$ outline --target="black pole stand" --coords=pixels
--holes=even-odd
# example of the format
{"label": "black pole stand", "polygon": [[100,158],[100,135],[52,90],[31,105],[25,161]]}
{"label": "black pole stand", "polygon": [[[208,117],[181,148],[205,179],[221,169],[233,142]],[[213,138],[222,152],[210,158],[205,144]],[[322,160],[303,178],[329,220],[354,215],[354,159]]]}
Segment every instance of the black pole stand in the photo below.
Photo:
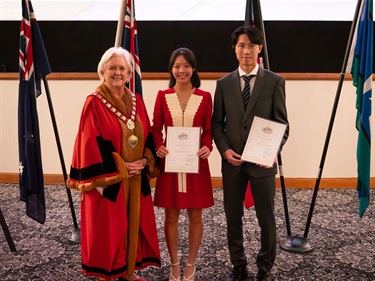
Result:
{"label": "black pole stand", "polygon": [[326,156],[333,127],[335,117],[340,96],[343,82],[345,76],[346,68],[351,46],[357,21],[362,0],[358,0],[355,15],[352,24],[343,64],[337,89],[328,129],[323,151],[317,177],[309,212],[305,230],[303,237],[297,236],[290,236],[280,243],[280,247],[284,250],[289,252],[298,253],[305,253],[313,251],[314,247],[310,242],[308,238],[308,234],[310,226],[314,208],[317,195],[325,161]]}
{"label": "black pole stand", "polygon": [[[54,112],[53,106],[50,94],[48,82],[46,77],[43,77],[43,80],[46,91],[46,94],[50,111],[51,118],[53,125],[55,136],[56,141],[58,149],[59,156],[62,169],[64,178],[64,183],[66,187],[66,184],[67,178],[67,173],[63,155],[58,131]],[[69,240],[73,242],[80,243],[80,230],[78,226],[74,209],[74,206],[72,198],[70,189],[67,186],[66,189],[67,193],[73,221],[74,227],[74,229]]]}
{"label": "black pole stand", "polygon": [[282,166],[282,162],[281,153],[279,153],[278,156],[278,161],[279,171],[280,177],[279,175],[281,186],[282,194],[284,209],[285,219],[287,231],[287,235],[290,236],[291,234],[291,228],[290,224],[288,207],[286,194],[286,190],[285,186],[283,170]]}
{"label": "black pole stand", "polygon": [[[264,24],[262,17],[261,7],[260,4],[260,0],[256,0],[256,4],[254,7],[251,5],[252,1],[247,1],[247,5],[245,15],[245,26],[251,26],[252,22],[251,21],[251,14],[258,14],[259,22],[254,24],[259,27],[263,35],[264,41],[263,48],[262,53],[263,51],[263,56],[262,63],[264,68],[269,70],[270,68],[268,56],[268,51],[266,42],[266,38]],[[279,177],[281,185],[283,202],[284,208],[285,218],[287,231],[287,235],[290,236],[291,234],[291,230],[289,218],[289,214],[287,202],[286,191],[283,171],[281,153],[279,153],[278,156]]]}
{"label": "black pole stand", "polygon": [[[285,218],[286,225],[287,231],[287,235],[290,236],[291,234],[291,230],[289,218],[288,204],[287,203],[286,190],[284,178],[284,174],[282,164],[282,162],[281,151],[278,155],[278,156],[279,178],[281,186],[283,202]],[[258,2],[259,12],[258,10],[260,20],[261,22],[261,27],[263,34],[264,40],[264,44],[263,48],[264,56],[263,62],[264,68],[269,70],[270,68],[268,56],[268,52],[266,44],[266,39],[264,26],[261,14],[260,5],[259,0],[257,0]]]}
{"label": "black pole stand", "polygon": [[5,219],[1,210],[1,207],[0,209],[0,223],[2,227],[3,231],[8,243],[9,247],[12,252],[16,252],[16,250],[15,246],[7,225]]}

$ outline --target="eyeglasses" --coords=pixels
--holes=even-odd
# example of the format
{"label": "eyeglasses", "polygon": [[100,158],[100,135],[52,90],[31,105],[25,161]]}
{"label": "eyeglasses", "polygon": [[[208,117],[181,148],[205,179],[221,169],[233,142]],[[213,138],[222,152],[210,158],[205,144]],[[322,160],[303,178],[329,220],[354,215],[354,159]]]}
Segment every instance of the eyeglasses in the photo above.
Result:
{"label": "eyeglasses", "polygon": [[257,44],[252,44],[248,45],[244,44],[239,44],[235,47],[241,50],[248,49],[251,51],[253,51],[258,50],[256,49],[260,46]]}

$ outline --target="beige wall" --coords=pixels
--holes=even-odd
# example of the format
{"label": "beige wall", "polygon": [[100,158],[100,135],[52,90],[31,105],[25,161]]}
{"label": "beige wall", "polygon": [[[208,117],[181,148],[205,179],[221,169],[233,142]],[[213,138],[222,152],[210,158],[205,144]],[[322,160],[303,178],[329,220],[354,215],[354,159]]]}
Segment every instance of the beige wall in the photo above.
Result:
{"label": "beige wall", "polygon": [[[282,153],[284,176],[288,178],[316,178],[317,175],[337,87],[339,81],[301,81],[287,80],[286,84],[287,96],[287,105],[290,123],[290,136]],[[355,89],[350,81],[344,81],[323,173],[322,178],[347,178],[356,177],[356,154],[357,132],[354,126],[356,113],[355,106]],[[98,83],[97,81],[77,81],[51,80],[49,84],[52,99],[65,161],[68,172],[70,164],[75,136],[77,131],[80,114],[85,97],[93,91]],[[17,125],[18,80],[0,80],[0,173],[18,173]],[[58,174],[62,173],[46,95],[44,94],[37,99],[41,136],[43,166],[45,174]],[[143,80],[144,98],[151,120],[155,97],[158,89],[166,89],[169,80]],[[215,148],[210,160],[212,177],[220,177],[220,158]],[[214,94],[216,80],[203,80],[201,88],[209,91]],[[372,160],[371,177],[375,177],[375,164]],[[374,158],[374,141],[375,137],[373,133],[372,144],[372,159]],[[374,113],[372,119],[372,133],[374,130]]]}

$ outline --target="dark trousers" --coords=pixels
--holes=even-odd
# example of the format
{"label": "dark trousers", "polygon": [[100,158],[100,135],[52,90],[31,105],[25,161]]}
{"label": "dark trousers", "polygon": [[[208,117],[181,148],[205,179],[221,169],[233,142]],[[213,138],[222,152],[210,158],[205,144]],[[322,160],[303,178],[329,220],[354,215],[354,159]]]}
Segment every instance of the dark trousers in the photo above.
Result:
{"label": "dark trousers", "polygon": [[247,261],[243,244],[243,225],[244,203],[243,205],[248,180],[250,179],[251,188],[254,200],[256,214],[261,231],[261,242],[260,249],[257,256],[257,262],[258,268],[268,272],[273,266],[276,256],[276,224],[274,212],[275,182],[275,176],[257,177],[248,176],[242,168],[239,173],[235,175],[231,174],[227,174],[223,171],[224,208],[227,222],[227,235],[230,258],[233,266],[246,265]]}

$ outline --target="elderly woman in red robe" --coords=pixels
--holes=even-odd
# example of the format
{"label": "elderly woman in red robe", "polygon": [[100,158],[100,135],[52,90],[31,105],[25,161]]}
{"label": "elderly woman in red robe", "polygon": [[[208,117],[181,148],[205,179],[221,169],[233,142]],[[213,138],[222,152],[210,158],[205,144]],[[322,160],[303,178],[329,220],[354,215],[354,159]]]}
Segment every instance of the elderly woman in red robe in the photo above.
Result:
{"label": "elderly woman in red robe", "polygon": [[120,280],[143,281],[147,279],[137,276],[134,271],[151,266],[161,267],[160,254],[149,179],[157,176],[159,171],[155,164],[153,143],[149,118],[141,96],[132,92],[123,85],[130,79],[132,58],[125,49],[113,47],[107,50],[103,55],[98,65],[98,74],[103,83],[87,98],[82,111],[79,128],[75,144],[70,174],[67,184],[69,188],[76,189],[81,192],[81,235],[82,269],[83,273],[88,276],[97,276],[101,280],[110,280],[116,277]]}

